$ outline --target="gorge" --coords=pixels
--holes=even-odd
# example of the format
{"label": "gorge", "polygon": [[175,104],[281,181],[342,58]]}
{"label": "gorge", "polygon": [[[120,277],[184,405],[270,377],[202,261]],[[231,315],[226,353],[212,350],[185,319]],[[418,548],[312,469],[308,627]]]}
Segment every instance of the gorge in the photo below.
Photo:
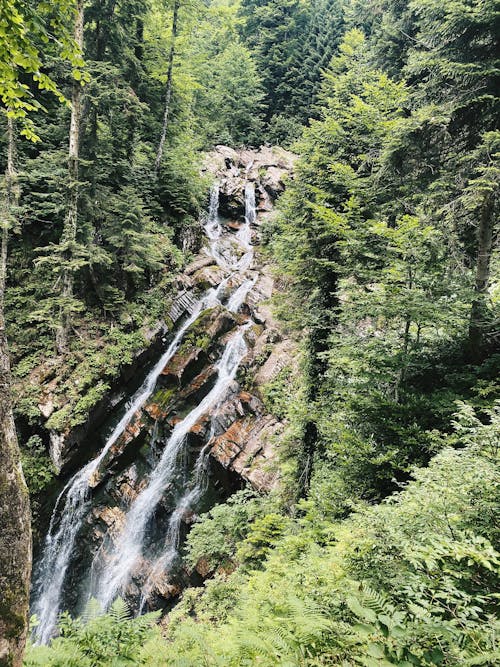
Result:
{"label": "gorge", "polygon": [[[281,337],[264,303],[272,296],[273,277],[254,255],[258,237],[258,207],[271,213],[273,200],[293,162],[293,155],[270,149],[240,153],[221,147],[207,158],[207,167],[215,179],[203,225],[204,239],[200,253],[178,279],[183,288],[179,301],[187,305],[178,312],[176,327],[169,335],[171,342],[124,407],[100,452],[67,481],[56,501],[35,571],[32,608],[38,619],[34,638],[44,644],[53,636],[60,610],[82,611],[92,596],[106,609],[118,595],[123,596],[136,612],[159,607],[176,597],[189,580],[179,552],[183,537],[201,508],[205,511],[247,481],[258,491],[267,491],[275,483],[269,437],[280,429],[279,421],[267,414],[260,399],[237,384],[240,368],[256,375],[255,350],[260,350],[259,364],[263,364],[262,351],[269,337]],[[281,357],[267,365],[267,381],[289,362],[291,343],[281,345]],[[224,212],[239,215],[236,221],[219,216],[219,198],[224,201]]]}

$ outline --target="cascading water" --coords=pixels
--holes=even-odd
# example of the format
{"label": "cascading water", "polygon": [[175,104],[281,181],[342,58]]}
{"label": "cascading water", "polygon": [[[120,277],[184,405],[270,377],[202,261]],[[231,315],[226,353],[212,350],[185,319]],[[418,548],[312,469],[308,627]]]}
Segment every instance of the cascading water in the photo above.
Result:
{"label": "cascading water", "polygon": [[195,464],[193,479],[190,488],[182,495],[170,517],[167,531],[162,552],[152,565],[150,573],[143,587],[139,609],[140,614],[143,610],[156,579],[164,573],[169,571],[179,555],[179,550],[181,525],[184,518],[200,500],[208,485],[208,473],[209,451],[214,433],[213,421],[207,443],[201,450]]}
{"label": "cascading water", "polygon": [[145,489],[140,493],[128,511],[125,526],[115,545],[110,558],[97,582],[95,596],[105,609],[128,583],[131,574],[142,553],[142,548],[148,522],[155,510],[166,488],[171,481],[176,471],[176,462],[186,436],[204,414],[209,413],[225,394],[234,379],[241,360],[247,351],[244,339],[244,330],[240,330],[229,342],[217,367],[217,380],[213,388],[194,410],[175,426],[166,444],[159,462],[152,474]]}
{"label": "cascading water", "polygon": [[251,226],[256,222],[256,206],[255,185],[252,181],[245,184],[245,224],[242,226],[237,235],[239,241],[245,252],[238,263],[238,269],[243,272],[249,268],[253,260],[253,248],[251,243],[252,233]]}
{"label": "cascading water", "polygon": [[62,591],[67,570],[71,560],[76,539],[89,508],[89,494],[95,477],[104,458],[122,434],[136,413],[144,404],[153,391],[160,373],[179,347],[185,333],[197,318],[205,305],[210,300],[210,296],[205,296],[196,306],[192,314],[181,327],[169,347],[148,375],[143,384],[131,399],[124,414],[106,441],[105,445],[99,455],[84,466],[65,486],[56,501],[44,547],[42,558],[37,568],[34,588],[35,592],[32,610],[39,622],[35,630],[36,640],[45,644],[52,635],[58,616]]}
{"label": "cascading water", "polygon": [[[245,189],[245,223],[235,237],[243,252],[239,259],[233,252],[234,237],[225,239],[218,217],[219,187],[216,183],[211,190],[209,209],[205,229],[209,242],[208,252],[222,269],[230,272],[217,288],[208,290],[197,303],[192,313],[178,331],[170,345],[130,400],[122,417],[107,439],[101,453],[87,464],[66,484],[56,502],[42,555],[36,570],[32,611],[39,617],[34,639],[41,644],[49,641],[55,630],[67,573],[74,555],[75,542],[90,508],[90,491],[95,485],[100,468],[110,450],[154,391],[159,375],[178,349],[187,331],[204,309],[217,305],[230,280],[250,267],[253,259],[250,225],[256,221],[255,186],[249,182]],[[214,410],[225,395],[233,382],[239,365],[246,352],[244,333],[247,325],[243,325],[228,343],[217,366],[217,380],[209,393],[173,430],[164,448],[158,464],[152,472],[147,485],[131,505],[127,514],[124,528],[114,544],[104,563],[94,563],[93,568],[98,572],[93,591],[105,608],[124,589],[141,554],[147,525],[175,472],[177,460],[186,436],[200,418]],[[170,517],[163,553],[154,563],[150,575],[159,569],[167,570],[177,554],[180,527],[184,514],[197,503],[202,495],[208,448],[206,444],[196,461],[192,485],[182,495]],[[226,308],[233,312],[237,311],[256,281],[256,277],[248,277],[229,298]]]}
{"label": "cascading water", "polygon": [[221,234],[221,230],[218,219],[219,203],[219,185],[216,181],[211,188],[207,223],[205,226],[205,233],[211,241],[219,238]]}

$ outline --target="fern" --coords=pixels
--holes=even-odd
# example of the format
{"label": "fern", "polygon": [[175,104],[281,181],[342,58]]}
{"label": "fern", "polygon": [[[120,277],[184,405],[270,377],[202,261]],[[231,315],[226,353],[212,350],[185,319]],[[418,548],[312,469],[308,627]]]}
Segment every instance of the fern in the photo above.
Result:
{"label": "fern", "polygon": [[102,615],[104,612],[100,603],[95,598],[91,598],[85,607],[81,617],[81,621],[86,625],[93,620]]}
{"label": "fern", "polygon": [[113,603],[109,611],[109,615],[111,619],[117,623],[123,623],[131,618],[131,613],[129,607],[125,601],[121,598],[117,598]]}

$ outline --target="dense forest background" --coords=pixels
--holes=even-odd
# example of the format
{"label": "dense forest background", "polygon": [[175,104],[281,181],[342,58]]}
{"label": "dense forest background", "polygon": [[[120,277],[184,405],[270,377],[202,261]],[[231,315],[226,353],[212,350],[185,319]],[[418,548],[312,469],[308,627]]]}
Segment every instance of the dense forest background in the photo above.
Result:
{"label": "dense forest background", "polygon": [[[39,387],[32,377],[54,377],[56,404],[49,427],[76,426],[105,392],[120,365],[142,346],[147,329],[163,314],[177,272],[199,243],[198,219],[210,183],[200,176],[201,153],[216,144],[242,145],[281,144],[299,154],[296,172],[264,232],[264,252],[286,284],[287,298],[274,305],[284,325],[301,343],[301,369],[285,368],[265,393],[269,409],[287,420],[287,433],[278,446],[282,479],[279,491],[266,498],[244,491],[201,518],[188,537],[187,558],[194,564],[204,557],[218,572],[203,588],[187,590],[161,638],[153,615],[131,621],[120,603],[107,615],[80,621],[62,618],[62,636],[50,646],[30,650],[26,665],[100,665],[123,664],[236,665],[495,666],[500,660],[498,637],[500,372],[498,215],[500,174],[499,61],[500,10],[497,0],[288,0],[104,0],[84,5],[84,66],[76,70],[50,42],[45,47],[45,69],[66,99],[80,99],[78,170],[67,161],[71,109],[49,90],[35,92],[43,109],[15,122],[39,141],[16,140],[16,167],[20,194],[13,209],[5,309],[15,385],[15,407],[26,475],[35,509],[53,474],[45,443],[32,432],[39,416]],[[73,239],[68,237],[68,210],[76,201],[78,222]],[[6,169],[9,136],[6,131],[0,148]],[[57,334],[63,320],[66,333],[63,347]]]}

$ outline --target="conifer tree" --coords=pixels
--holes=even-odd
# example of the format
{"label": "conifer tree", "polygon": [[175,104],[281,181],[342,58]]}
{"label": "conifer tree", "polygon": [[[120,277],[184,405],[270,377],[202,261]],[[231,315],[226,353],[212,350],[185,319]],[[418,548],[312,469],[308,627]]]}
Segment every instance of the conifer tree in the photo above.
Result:
{"label": "conifer tree", "polygon": [[165,88],[165,97],[163,117],[162,128],[155,161],[155,171],[158,173],[162,161],[163,153],[167,132],[169,117],[173,83],[173,72],[176,43],[178,31],[178,20],[180,5],[180,0],[174,0],[173,7],[171,35],[171,40],[168,58],[166,81]]}
{"label": "conifer tree", "polygon": [[[71,322],[71,312],[74,307],[73,301],[74,291],[74,271],[81,266],[81,262],[77,261],[76,250],[78,223],[79,182],[80,139],[82,108],[82,83],[79,76],[74,79],[72,90],[71,115],[69,134],[68,181],[69,201],[59,250],[62,259],[60,320],[56,330],[56,346],[59,354],[64,354],[67,350],[68,339]],[[74,40],[80,52],[83,52],[84,28],[84,0],[78,0],[76,8],[74,23]]]}

